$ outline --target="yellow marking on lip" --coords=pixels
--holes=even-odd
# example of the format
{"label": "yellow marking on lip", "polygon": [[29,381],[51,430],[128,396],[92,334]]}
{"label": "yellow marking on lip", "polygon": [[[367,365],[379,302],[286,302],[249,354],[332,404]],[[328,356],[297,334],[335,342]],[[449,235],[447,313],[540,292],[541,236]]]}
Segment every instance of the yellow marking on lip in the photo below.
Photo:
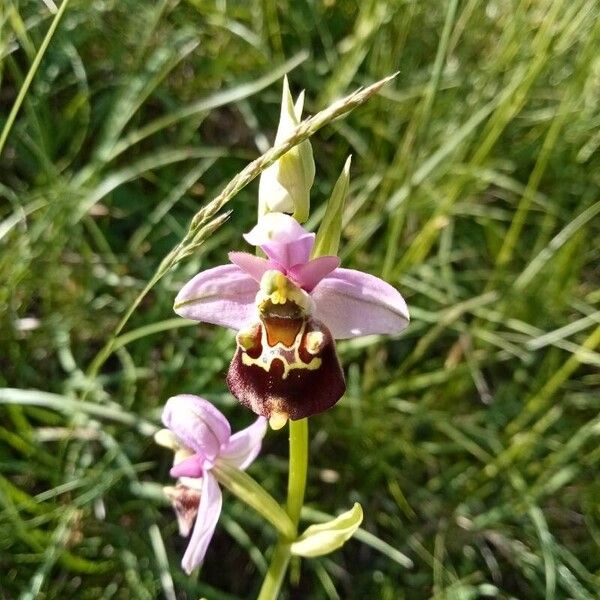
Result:
{"label": "yellow marking on lip", "polygon": [[320,352],[323,347],[324,341],[324,334],[319,331],[312,331],[307,333],[306,338],[306,348],[309,353],[314,355]]}
{"label": "yellow marking on lip", "polygon": [[[270,371],[273,361],[278,360],[282,361],[284,371],[281,379],[286,379],[290,372],[295,369],[316,370],[321,367],[322,361],[320,357],[313,357],[309,363],[304,362],[300,357],[299,352],[299,347],[306,328],[306,321],[304,321],[298,332],[288,347],[280,341],[273,345],[269,344],[267,327],[263,324],[261,328],[261,336],[262,350],[261,355],[256,358],[251,357],[242,349],[241,355],[242,363],[247,366],[255,365],[268,372]],[[284,356],[277,350],[288,351],[293,351],[293,359],[291,360]]]}
{"label": "yellow marking on lip", "polygon": [[244,331],[239,331],[236,337],[237,342],[241,348],[247,351],[255,347],[255,337],[252,332]]}

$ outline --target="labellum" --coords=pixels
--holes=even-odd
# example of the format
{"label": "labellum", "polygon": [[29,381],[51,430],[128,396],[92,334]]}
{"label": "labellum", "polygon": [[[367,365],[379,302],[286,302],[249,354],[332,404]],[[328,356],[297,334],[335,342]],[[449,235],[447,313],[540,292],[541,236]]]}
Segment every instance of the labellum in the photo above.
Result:
{"label": "labellum", "polygon": [[312,303],[309,295],[293,283],[279,271],[267,271],[261,281],[261,288],[257,296],[258,321],[237,334],[237,348],[227,375],[227,382],[231,391],[241,403],[262,416],[296,420],[326,410],[335,404],[345,392],[344,375],[337,357],[334,340],[328,328],[320,321],[312,317]]}
{"label": "labellum", "polygon": [[191,530],[197,515],[200,501],[200,491],[190,488],[180,483],[175,486],[167,486],[163,488],[163,491],[170,500],[176,515],[178,523],[180,535],[187,537]]}

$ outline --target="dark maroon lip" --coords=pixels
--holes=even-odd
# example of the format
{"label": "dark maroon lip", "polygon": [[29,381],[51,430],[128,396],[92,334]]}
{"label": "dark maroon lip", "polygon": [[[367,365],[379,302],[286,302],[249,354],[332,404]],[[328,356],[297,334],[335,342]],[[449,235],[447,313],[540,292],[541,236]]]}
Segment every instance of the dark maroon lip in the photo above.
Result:
{"label": "dark maroon lip", "polygon": [[[343,395],[346,388],[344,375],[337,356],[335,343],[328,328],[321,322],[312,318],[305,318],[301,328],[291,347],[269,346],[263,347],[262,329],[269,324],[260,322],[255,328],[255,345],[248,351],[238,347],[229,367],[227,381],[230,391],[241,403],[259,415],[269,418],[275,413],[283,414],[293,420],[304,418],[324,411],[336,404]],[[308,352],[307,335],[312,332],[319,332],[323,334],[323,341],[317,353]],[[301,361],[286,373],[285,361],[296,352]],[[309,368],[309,364],[316,358],[320,361],[318,368]],[[253,364],[244,364],[244,354],[254,359]],[[261,365],[260,356],[265,359]]]}

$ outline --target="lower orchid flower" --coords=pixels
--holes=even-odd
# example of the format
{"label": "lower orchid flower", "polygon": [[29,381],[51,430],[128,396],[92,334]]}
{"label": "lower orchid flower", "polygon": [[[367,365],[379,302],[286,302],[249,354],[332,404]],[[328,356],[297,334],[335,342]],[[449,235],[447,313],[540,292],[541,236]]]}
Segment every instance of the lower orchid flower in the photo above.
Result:
{"label": "lower orchid flower", "polygon": [[232,264],[215,267],[199,273],[182,288],[175,300],[174,310],[183,317],[237,329],[237,349],[228,371],[227,382],[234,396],[257,414],[280,421],[300,419],[323,411],[334,405],[345,392],[345,379],[337,357],[334,340],[374,334],[395,334],[403,330],[410,321],[407,306],[399,292],[379,278],[356,270],[339,268],[340,260],[337,256],[310,257],[315,241],[315,234],[307,232],[294,218],[282,213],[269,213],[244,237],[250,244],[260,247],[267,259],[241,252],[230,252],[229,257]]}
{"label": "lower orchid flower", "polygon": [[170,475],[178,479],[177,486],[164,488],[175,510],[181,535],[188,536],[195,521],[190,540],[182,561],[182,567],[188,574],[202,562],[212,537],[221,511],[222,497],[218,482],[210,470],[222,463],[244,470],[252,463],[260,451],[262,440],[266,432],[266,420],[260,417],[250,426],[232,435],[230,425],[225,416],[207,400],[197,396],[184,394],[170,398],[164,407],[162,419],[167,429],[160,430],[155,436],[156,442],[175,451],[174,462]]}

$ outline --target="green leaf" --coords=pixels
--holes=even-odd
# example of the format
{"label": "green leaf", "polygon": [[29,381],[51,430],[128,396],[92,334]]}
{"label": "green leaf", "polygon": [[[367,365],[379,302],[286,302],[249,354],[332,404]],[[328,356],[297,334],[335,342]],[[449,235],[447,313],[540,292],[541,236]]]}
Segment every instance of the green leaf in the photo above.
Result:
{"label": "green leaf", "polygon": [[291,554],[307,557],[315,557],[328,554],[340,548],[351,537],[361,524],[363,517],[363,511],[360,503],[355,503],[352,508],[331,521],[316,525],[309,526],[301,536],[291,546]]}

